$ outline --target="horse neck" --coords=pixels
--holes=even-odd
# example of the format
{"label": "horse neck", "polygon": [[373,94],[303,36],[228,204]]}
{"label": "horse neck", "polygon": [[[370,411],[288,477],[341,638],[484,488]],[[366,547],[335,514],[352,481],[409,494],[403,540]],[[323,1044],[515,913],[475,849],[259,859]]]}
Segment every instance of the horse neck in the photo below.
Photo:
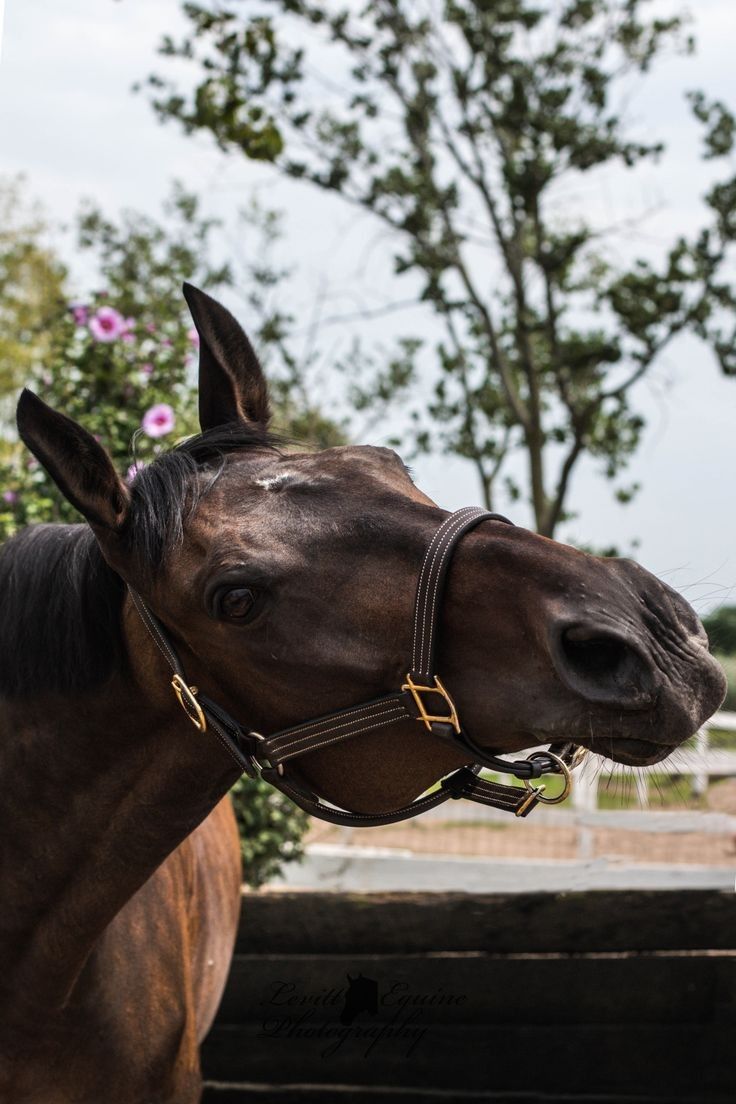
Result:
{"label": "horse neck", "polygon": [[129,665],[113,673],[103,686],[78,697],[57,695],[4,704],[0,710],[0,773],[4,794],[0,812],[0,880],[5,904],[0,915],[0,985],[11,995],[14,1013],[18,1015],[19,993],[29,996],[29,1015],[37,1007],[49,1010],[64,1004],[96,939],[126,902],[214,807],[239,773],[216,741],[205,741],[183,718],[170,691],[162,660],[136,617],[127,610],[121,628]]}

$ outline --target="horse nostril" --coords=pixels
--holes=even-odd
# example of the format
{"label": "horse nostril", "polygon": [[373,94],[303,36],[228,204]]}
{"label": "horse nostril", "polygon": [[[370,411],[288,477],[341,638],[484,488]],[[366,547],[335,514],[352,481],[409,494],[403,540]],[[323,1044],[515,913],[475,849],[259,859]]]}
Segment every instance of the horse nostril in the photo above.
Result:
{"label": "horse nostril", "polygon": [[652,701],[654,682],[651,667],[642,654],[623,637],[595,627],[574,625],[565,627],[559,634],[555,651],[556,666],[561,677],[574,690],[588,700],[607,702],[626,708],[642,707]]}
{"label": "horse nostril", "polygon": [[604,675],[613,675],[625,665],[629,650],[628,646],[618,638],[597,634],[590,630],[581,628],[571,628],[563,631],[562,638],[562,648],[567,659],[576,669],[593,677]]}

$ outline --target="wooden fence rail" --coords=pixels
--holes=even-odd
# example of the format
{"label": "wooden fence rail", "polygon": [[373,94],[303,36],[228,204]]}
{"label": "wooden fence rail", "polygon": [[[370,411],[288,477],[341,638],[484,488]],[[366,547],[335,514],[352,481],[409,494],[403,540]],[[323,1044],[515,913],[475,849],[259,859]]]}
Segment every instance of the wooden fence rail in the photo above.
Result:
{"label": "wooden fence rail", "polygon": [[614,892],[555,894],[393,894],[273,893],[245,896],[238,947],[223,1005],[204,1051],[208,1104],[241,1104],[246,1101],[387,1104],[441,1101],[649,1102],[731,1102],[736,1049],[736,896],[716,891]]}

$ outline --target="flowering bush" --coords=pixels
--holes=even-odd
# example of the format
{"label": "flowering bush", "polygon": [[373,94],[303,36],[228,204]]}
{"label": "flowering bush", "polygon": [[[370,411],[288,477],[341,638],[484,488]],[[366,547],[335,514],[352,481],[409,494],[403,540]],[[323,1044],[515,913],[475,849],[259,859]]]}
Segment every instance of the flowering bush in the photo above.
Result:
{"label": "flowering bush", "polygon": [[[48,339],[43,346],[43,363],[35,362],[25,370],[25,382],[52,406],[85,425],[109,451],[122,474],[130,480],[139,468],[181,438],[198,431],[194,383],[198,340],[181,298],[181,282],[186,279],[214,291],[230,282],[228,269],[207,264],[209,239],[214,223],[199,218],[196,200],[178,190],[169,209],[175,226],[165,228],[140,215],[126,215],[121,226],[108,222],[95,210],[87,210],[81,221],[81,246],[95,251],[103,290],[61,303],[48,324]],[[232,792],[241,833],[246,880],[255,887],[278,873],[282,862],[297,858],[308,818],[267,784],[242,778]],[[0,456],[0,541],[31,522],[80,520],[79,515],[58,491],[41,466],[14,437],[10,426]],[[277,391],[277,409],[282,427],[293,433],[303,418],[315,440],[335,444],[342,438],[333,423],[293,401],[280,401]],[[282,332],[270,344],[281,349],[285,337]]]}
{"label": "flowering bush", "polygon": [[[183,436],[196,432],[196,397],[192,385],[196,356],[187,318],[176,306],[164,318],[142,311],[136,316],[126,315],[104,290],[61,310],[53,329],[51,361],[27,382],[44,400],[88,427],[112,454],[121,472],[132,478],[134,471]],[[3,488],[0,515],[0,536],[6,537],[27,523],[42,520],[80,520],[73,509],[56,490],[38,463],[23,448],[16,448],[0,467]]]}
{"label": "flowering bush", "polygon": [[[183,301],[181,286],[185,279],[215,293],[233,282],[229,265],[211,263],[212,239],[219,223],[201,216],[197,199],[176,186],[166,207],[167,223],[129,211],[115,224],[91,206],[84,209],[79,220],[79,244],[96,258],[100,290],[59,302],[54,316],[44,321],[48,334],[43,346],[43,360],[24,370],[24,382],[49,403],[89,428],[110,452],[121,473],[132,479],[136,469],[198,429],[194,385],[199,340]],[[273,213],[256,208],[244,219],[243,230],[257,236],[249,251],[255,259],[237,280],[244,290],[254,338],[267,363],[273,393],[277,428],[294,437],[310,440],[324,447],[345,442],[342,429],[309,402],[309,395],[325,389],[305,386],[306,367],[290,350],[294,320],[279,307],[281,286],[290,274],[267,260],[276,238]],[[0,454],[0,541],[28,523],[39,521],[79,521],[79,517],[26,450],[8,440]]]}

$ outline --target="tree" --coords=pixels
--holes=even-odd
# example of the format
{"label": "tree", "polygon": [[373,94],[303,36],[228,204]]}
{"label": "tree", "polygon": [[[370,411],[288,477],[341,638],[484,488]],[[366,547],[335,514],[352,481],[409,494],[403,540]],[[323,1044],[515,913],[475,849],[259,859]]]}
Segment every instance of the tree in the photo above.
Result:
{"label": "tree", "polygon": [[736,656],[736,606],[728,605],[719,608],[703,618],[703,624],[708,634],[712,649],[722,655]]}
{"label": "tree", "polygon": [[[599,459],[609,480],[617,479],[638,445],[644,423],[631,398],[634,390],[676,334],[690,329],[710,344],[724,372],[736,373],[733,326],[723,318],[736,304],[736,290],[722,276],[736,233],[736,178],[715,186],[706,197],[710,222],[692,240],[678,237],[658,264],[642,259],[625,268],[614,264],[601,236],[582,211],[560,210],[564,184],[615,162],[632,168],[661,154],[661,142],[632,138],[614,101],[627,75],[645,74],[667,49],[692,47],[679,16],[645,18],[646,0],[567,0],[555,6],[531,0],[449,0],[440,6],[401,0],[369,0],[361,7],[330,0],[218,0],[218,4],[183,3],[190,30],[183,41],[163,40],[161,53],[195,65],[195,87],[186,93],[157,75],[149,79],[154,107],[162,119],[176,119],[188,133],[205,130],[224,149],[269,162],[370,212],[394,231],[396,272],[418,276],[420,293],[442,324],[429,425],[415,412],[415,447],[459,454],[474,463],[488,507],[501,481],[514,497],[521,490],[508,475],[508,460],[520,450],[526,458],[529,498],[539,532],[552,535],[566,514],[572,476],[584,454]],[[691,106],[705,127],[705,157],[726,157],[733,149],[735,120],[725,105],[692,94]],[[316,77],[328,46],[333,55],[328,91]],[[421,342],[408,341],[410,368],[398,381],[403,388],[413,371]],[[619,486],[616,494],[625,501],[634,491]]]}
{"label": "tree", "polygon": [[47,241],[48,229],[39,208],[24,201],[22,177],[11,180],[0,180],[0,397],[14,392],[20,382],[44,360],[49,351],[48,338],[51,320],[55,317],[64,298],[65,268]]}

